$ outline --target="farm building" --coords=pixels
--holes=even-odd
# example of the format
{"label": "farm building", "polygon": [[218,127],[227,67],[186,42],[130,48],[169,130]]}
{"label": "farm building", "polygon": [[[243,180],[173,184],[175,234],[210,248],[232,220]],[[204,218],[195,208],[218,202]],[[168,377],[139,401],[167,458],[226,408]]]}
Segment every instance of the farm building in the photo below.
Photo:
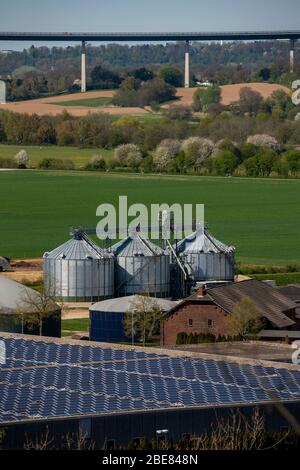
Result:
{"label": "farm building", "polygon": [[278,289],[282,294],[286,296],[290,299],[294,301],[295,303],[300,304],[300,284],[291,284],[289,285],[283,286],[278,288]]}
{"label": "farm building", "polygon": [[43,433],[45,445],[45,431],[49,434],[49,448],[66,448],[71,436],[83,436],[87,445],[93,444],[95,449],[113,448],[144,437],[155,438],[158,430],[165,429],[169,440],[177,441],[185,435],[198,435],[211,432],[218,420],[227,418],[235,410],[250,419],[255,409],[259,408],[266,432],[274,432],[291,426],[286,417],[289,412],[297,422],[300,418],[300,367],[295,365],[236,358],[224,359],[220,356],[187,352],[181,353],[155,348],[137,348],[121,345],[105,345],[64,339],[36,338],[20,335],[1,334],[0,338],[6,349],[6,364],[0,367],[0,427],[4,432],[3,448],[23,449],[26,443],[38,443]]}
{"label": "farm building", "polygon": [[12,271],[12,269],[10,265],[9,260],[7,258],[3,257],[0,256],[0,272],[5,272]]}
{"label": "farm building", "polygon": [[234,247],[226,245],[213,237],[206,227],[195,232],[182,240],[174,247],[187,271],[190,280],[194,282],[205,281],[234,281],[234,257],[235,251]]}
{"label": "farm building", "polygon": [[[115,342],[120,342],[127,341],[130,339],[125,335],[123,322],[125,317],[126,312],[133,308],[139,297],[138,295],[132,295],[118,298],[110,299],[95,303],[90,308],[90,338],[92,341]],[[167,312],[176,305],[176,303],[166,299],[154,298],[148,298],[157,305],[158,305],[162,312]]]}
{"label": "farm building", "polygon": [[296,315],[296,304],[277,289],[263,282],[252,279],[208,289],[200,289],[195,293],[178,304],[170,311],[162,323],[161,334],[161,344],[166,345],[175,345],[179,334],[184,333],[188,335],[193,334],[211,334],[216,337],[227,334],[226,325],[226,317],[231,314],[237,302],[245,297],[250,299],[254,304],[263,317],[264,325],[264,331],[275,330],[283,332],[287,330],[300,330],[300,320]]}
{"label": "farm building", "polygon": [[114,260],[112,255],[101,249],[83,233],[74,233],[73,238],[50,252],[44,253],[44,271],[45,285],[48,292],[57,299],[71,302],[86,301],[95,301],[106,298],[113,297],[114,291]]}
{"label": "farm building", "polygon": [[[39,326],[38,315],[37,308],[41,303],[39,294],[35,291],[19,283],[2,276],[0,276],[0,331],[5,332],[11,332],[31,334],[35,335],[39,334]],[[55,303],[51,303],[51,310],[44,316],[42,328],[42,335],[49,336],[60,337],[61,333],[61,311],[59,306]]]}
{"label": "farm building", "polygon": [[115,280],[115,290],[116,296],[122,296],[147,293],[152,296],[163,298],[169,296],[170,288],[170,257],[168,253],[150,241],[144,239],[139,233],[124,239],[112,246],[111,249],[115,256],[116,267]]}

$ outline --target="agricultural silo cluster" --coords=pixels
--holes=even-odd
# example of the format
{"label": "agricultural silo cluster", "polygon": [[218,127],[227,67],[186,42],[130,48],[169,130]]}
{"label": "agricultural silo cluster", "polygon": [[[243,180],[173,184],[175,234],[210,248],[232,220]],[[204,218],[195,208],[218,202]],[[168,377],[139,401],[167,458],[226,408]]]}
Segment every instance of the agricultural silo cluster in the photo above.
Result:
{"label": "agricultural silo cluster", "polygon": [[81,301],[91,302],[114,296],[114,261],[113,256],[100,248],[81,232],[75,232],[73,238],[52,251],[44,253],[44,281],[47,292],[56,298],[63,300],[76,302]]}
{"label": "agricultural silo cluster", "polygon": [[[158,298],[166,298],[172,296],[180,296],[180,290],[173,287],[182,282],[182,271],[186,272],[185,281],[189,289],[195,283],[204,281],[229,282],[234,280],[234,247],[228,246],[214,238],[206,228],[202,231],[198,231],[183,239],[171,250],[164,249],[145,238],[139,232],[129,236],[107,249],[100,248],[81,230],[75,231],[72,239],[53,250],[44,254],[44,267],[45,285],[49,293],[58,299],[73,302],[83,301],[94,302],[109,298],[145,294]],[[178,284],[174,278],[174,272],[178,279]],[[187,288],[182,290],[187,293]]]}

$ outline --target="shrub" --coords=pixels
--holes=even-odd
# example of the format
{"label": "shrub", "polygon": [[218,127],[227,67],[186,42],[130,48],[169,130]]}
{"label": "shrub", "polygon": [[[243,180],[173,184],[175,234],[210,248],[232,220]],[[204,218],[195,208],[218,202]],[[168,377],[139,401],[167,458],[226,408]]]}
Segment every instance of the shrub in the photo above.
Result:
{"label": "shrub", "polygon": [[53,158],[43,158],[38,164],[38,168],[44,169],[55,170],[71,170],[75,168],[74,162],[71,160],[65,160]]}
{"label": "shrub", "polygon": [[192,108],[189,106],[185,105],[171,104],[165,111],[164,109],[164,113],[168,118],[176,120],[190,120],[192,116]]}
{"label": "shrub", "polygon": [[221,176],[232,175],[237,167],[239,162],[237,157],[234,153],[225,150],[223,151],[220,150],[214,158],[213,156],[212,163],[213,169],[216,174]]}
{"label": "shrub", "polygon": [[202,87],[197,89],[194,94],[193,97],[193,107],[194,111],[201,111],[206,112],[208,111],[208,107],[212,104],[216,104],[220,102],[221,95],[221,91],[219,87],[217,86],[211,86],[207,88]]}
{"label": "shrub", "polygon": [[246,142],[254,145],[260,147],[270,148],[276,150],[278,149],[278,141],[273,137],[269,135],[265,134],[254,134],[256,135],[249,136]]}
{"label": "shrub", "polygon": [[137,167],[139,166],[142,160],[142,154],[140,150],[137,145],[131,144],[125,144],[118,146],[115,150],[115,157],[116,159],[122,166]]}
{"label": "shrub", "polygon": [[89,162],[86,166],[85,168],[88,170],[94,170],[105,171],[106,169],[106,163],[103,157],[97,155],[93,155],[95,156],[92,156]]}
{"label": "shrub", "polygon": [[170,161],[178,155],[180,151],[180,142],[175,139],[164,139],[157,147],[153,157],[153,161],[156,167],[160,170],[165,170]]}
{"label": "shrub", "polygon": [[0,168],[7,168],[11,169],[12,168],[16,168],[18,167],[17,163],[14,159],[10,158],[0,158]]}
{"label": "shrub", "polygon": [[22,168],[24,169],[28,167],[29,163],[29,157],[26,151],[25,150],[21,150],[16,154],[14,158],[18,167],[18,168]]}
{"label": "shrub", "polygon": [[191,137],[183,141],[182,146],[182,150],[184,151],[186,158],[186,163],[188,167],[192,167],[196,169],[200,167],[202,163],[212,155],[214,148],[214,144],[211,140],[203,138],[197,137]]}

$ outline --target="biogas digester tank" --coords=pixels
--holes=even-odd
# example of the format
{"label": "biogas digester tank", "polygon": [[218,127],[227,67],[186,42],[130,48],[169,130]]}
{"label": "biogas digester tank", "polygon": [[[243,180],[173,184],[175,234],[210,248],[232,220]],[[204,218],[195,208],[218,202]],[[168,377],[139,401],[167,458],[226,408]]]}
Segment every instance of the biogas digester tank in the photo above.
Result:
{"label": "biogas digester tank", "polygon": [[44,263],[44,277],[45,287],[48,293],[58,299],[71,302],[76,302],[80,301],[85,302],[96,301],[114,296],[114,260],[112,255],[103,250],[99,247],[83,233],[75,233],[72,239],[61,245],[50,252],[46,252],[43,257]]}

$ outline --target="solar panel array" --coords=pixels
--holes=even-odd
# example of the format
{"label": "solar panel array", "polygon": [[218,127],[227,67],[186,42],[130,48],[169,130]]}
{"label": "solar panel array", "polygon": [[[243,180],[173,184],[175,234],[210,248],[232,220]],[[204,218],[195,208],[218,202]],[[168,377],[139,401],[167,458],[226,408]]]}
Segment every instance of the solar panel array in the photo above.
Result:
{"label": "solar panel array", "polygon": [[84,344],[74,344],[33,340],[20,338],[0,338],[6,343],[6,364],[0,366],[0,423],[22,420],[86,415],[181,407],[245,404],[272,400],[293,401],[300,400],[300,369],[289,370],[285,368],[227,362],[221,360],[197,359],[154,354],[125,349],[115,349]]}

